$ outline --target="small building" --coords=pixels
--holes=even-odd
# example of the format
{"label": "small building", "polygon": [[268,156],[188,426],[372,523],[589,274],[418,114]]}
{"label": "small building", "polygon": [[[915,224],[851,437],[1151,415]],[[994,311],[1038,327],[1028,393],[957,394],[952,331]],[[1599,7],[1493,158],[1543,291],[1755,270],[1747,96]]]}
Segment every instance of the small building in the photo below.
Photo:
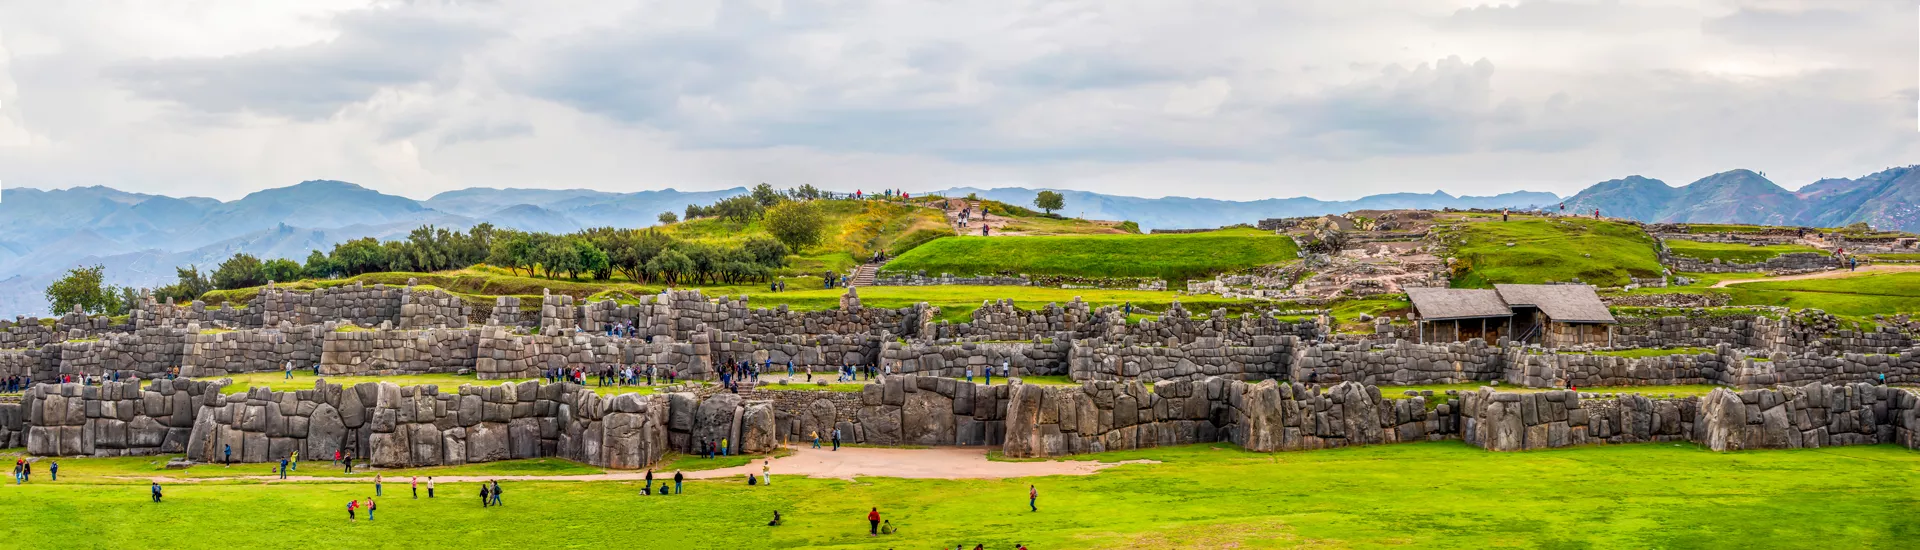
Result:
{"label": "small building", "polygon": [[1415,322],[1420,342],[1453,342],[1479,338],[1492,343],[1504,338],[1518,343],[1536,343],[1550,348],[1592,344],[1611,345],[1612,326],[1617,323],[1591,285],[1500,284],[1491,289],[1406,288],[1413,305]]}

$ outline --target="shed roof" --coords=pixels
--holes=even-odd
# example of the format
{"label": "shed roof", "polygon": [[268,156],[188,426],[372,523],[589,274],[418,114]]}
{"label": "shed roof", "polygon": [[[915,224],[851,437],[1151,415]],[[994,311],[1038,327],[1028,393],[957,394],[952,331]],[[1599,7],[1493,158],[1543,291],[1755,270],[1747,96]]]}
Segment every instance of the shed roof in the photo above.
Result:
{"label": "shed roof", "polygon": [[1537,307],[1555,322],[1615,323],[1617,322],[1591,285],[1496,284],[1495,289],[1509,306],[1526,306]]}
{"label": "shed roof", "polygon": [[1514,314],[1496,290],[1410,287],[1405,289],[1415,308],[1423,320],[1441,320],[1498,317],[1507,317]]}

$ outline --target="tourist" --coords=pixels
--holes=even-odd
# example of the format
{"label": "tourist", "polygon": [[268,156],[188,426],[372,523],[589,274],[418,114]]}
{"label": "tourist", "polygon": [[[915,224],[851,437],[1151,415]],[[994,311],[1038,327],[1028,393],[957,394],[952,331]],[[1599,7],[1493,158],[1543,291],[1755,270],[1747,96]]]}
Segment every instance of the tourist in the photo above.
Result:
{"label": "tourist", "polygon": [[664,496],[668,494],[668,488],[667,484],[663,480],[660,490],[660,495]]}
{"label": "tourist", "polygon": [[969,367],[965,369],[965,378],[968,383],[973,383],[973,370]]}
{"label": "tourist", "polygon": [[285,363],[285,376],[284,378],[289,380],[293,377],[292,373],[294,369],[293,362],[290,360]]}
{"label": "tourist", "polygon": [[12,473],[12,474],[16,481],[16,485],[22,484],[24,479],[23,470],[24,462],[17,461]]}
{"label": "tourist", "polygon": [[299,451],[293,451],[290,456],[289,460],[289,464],[292,469],[297,469]]}
{"label": "tourist", "polygon": [[1508,219],[1509,215],[1509,211],[1507,208],[1503,208],[1501,213],[1502,217],[1502,221],[1505,222],[1509,221]]}
{"label": "tourist", "polygon": [[230,467],[231,463],[232,448],[230,444],[224,446],[224,467]]}
{"label": "tourist", "polygon": [[877,507],[871,508],[871,510],[867,518],[870,523],[870,536],[874,536],[879,534],[879,525],[881,521],[881,516],[877,511]]}
{"label": "tourist", "polygon": [[763,461],[763,466],[762,485],[770,485],[770,459]]}
{"label": "tourist", "polygon": [[346,507],[349,517],[350,523],[356,522],[355,514],[355,510],[358,504],[357,500],[350,500]]}
{"label": "tourist", "polygon": [[376,496],[383,496],[381,491],[382,487],[382,482],[383,480],[382,475],[377,473],[374,482],[376,492]]}
{"label": "tourist", "polygon": [[746,474],[747,480],[747,485],[752,486],[757,485],[758,479],[756,476],[752,476],[751,473]]}
{"label": "tourist", "polygon": [[1030,485],[1029,496],[1030,511],[1037,512],[1037,487],[1033,485]]}
{"label": "tourist", "polygon": [[836,427],[832,432],[832,450],[837,452],[841,445],[841,431]]}
{"label": "tourist", "polygon": [[419,481],[417,476],[412,476],[410,486],[411,484],[411,491],[413,499],[418,499]]}
{"label": "tourist", "polygon": [[367,513],[369,521],[374,521],[374,512],[377,508],[377,504],[372,496],[367,499]]}
{"label": "tourist", "polygon": [[504,505],[501,499],[502,494],[502,490],[500,485],[497,480],[492,480],[493,505],[498,506]]}
{"label": "tourist", "polygon": [[435,488],[433,477],[429,476],[427,483],[427,487],[429,499],[434,498],[434,486]]}
{"label": "tourist", "polygon": [[484,481],[479,485],[481,486],[480,495],[484,509],[485,508],[491,505],[491,497],[490,488]]}
{"label": "tourist", "polygon": [[157,481],[151,481],[151,498],[153,503],[160,503],[162,500],[162,490]]}
{"label": "tourist", "polygon": [[731,449],[729,445],[730,442],[727,438],[723,437],[720,442],[721,456],[731,456]]}
{"label": "tourist", "polygon": [[654,479],[653,469],[649,469],[645,472],[643,490],[643,495],[647,494],[647,491],[651,491],[651,485]]}
{"label": "tourist", "polygon": [[984,384],[990,386],[991,386],[991,380],[993,372],[990,366],[988,366],[983,369],[984,379]]}
{"label": "tourist", "polygon": [[284,458],[280,462],[279,469],[280,479],[287,479],[287,475],[289,466],[289,461]]}
{"label": "tourist", "polygon": [[887,520],[880,526],[879,533],[884,535],[885,534],[893,534],[897,531],[891,527],[890,520]]}
{"label": "tourist", "polygon": [[680,470],[676,470],[673,479],[673,484],[674,494],[680,494],[682,490],[682,484],[684,480],[684,475]]}
{"label": "tourist", "polygon": [[[51,462],[49,469],[50,477],[50,481],[54,481],[57,482],[57,477],[59,466],[57,459]],[[1882,385],[1884,385],[1884,373],[1881,376]]]}
{"label": "tourist", "polygon": [[820,439],[817,429],[809,433],[812,441],[812,448],[817,449],[821,448]]}
{"label": "tourist", "polygon": [[770,526],[779,526],[781,523],[781,518],[779,513],[776,509],[773,513],[773,517],[771,521],[766,525]]}

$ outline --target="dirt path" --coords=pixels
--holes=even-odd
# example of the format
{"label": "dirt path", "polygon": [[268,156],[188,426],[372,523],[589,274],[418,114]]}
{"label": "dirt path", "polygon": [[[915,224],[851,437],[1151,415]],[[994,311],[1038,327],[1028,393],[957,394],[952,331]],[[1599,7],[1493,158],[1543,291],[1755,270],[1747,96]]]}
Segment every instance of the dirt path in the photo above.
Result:
{"label": "dirt path", "polygon": [[[1107,463],[1091,461],[999,462],[987,460],[986,448],[945,447],[926,449],[861,448],[846,447],[838,451],[801,446],[788,456],[771,459],[772,475],[847,479],[862,476],[928,479],[993,479],[1058,475],[1089,475],[1117,465],[1154,462],[1147,459]],[[645,471],[622,471],[615,473],[576,475],[458,475],[433,476],[436,483],[456,483],[489,480],[512,481],[636,481],[645,479]],[[150,479],[164,483],[188,483],[229,480],[256,480],[267,483],[320,481],[325,482],[372,483],[370,478],[291,476],[284,480],[271,476],[200,477],[177,478],[156,475]],[[688,479],[708,479],[741,477],[748,473],[761,473],[762,462],[738,467],[684,472]],[[403,487],[412,474],[402,472],[387,478],[388,483]],[[672,471],[655,471],[656,479],[671,479]],[[143,476],[127,479],[149,479]]]}
{"label": "dirt path", "polygon": [[1757,279],[1728,280],[1719,282],[1708,288],[1723,288],[1731,285],[1754,282],[1764,282],[1855,277],[1876,273],[1882,273],[1920,271],[1920,266],[1912,265],[1869,265],[1860,267],[1854,271],[1839,270]]}

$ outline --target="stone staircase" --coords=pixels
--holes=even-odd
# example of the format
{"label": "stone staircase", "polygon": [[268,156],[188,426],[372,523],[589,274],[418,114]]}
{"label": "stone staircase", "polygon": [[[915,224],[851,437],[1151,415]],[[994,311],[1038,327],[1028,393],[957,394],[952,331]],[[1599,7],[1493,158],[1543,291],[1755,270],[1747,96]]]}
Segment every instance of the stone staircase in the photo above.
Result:
{"label": "stone staircase", "polygon": [[849,286],[854,287],[871,286],[873,282],[878,269],[885,262],[875,262],[861,265],[856,270],[850,279]]}

